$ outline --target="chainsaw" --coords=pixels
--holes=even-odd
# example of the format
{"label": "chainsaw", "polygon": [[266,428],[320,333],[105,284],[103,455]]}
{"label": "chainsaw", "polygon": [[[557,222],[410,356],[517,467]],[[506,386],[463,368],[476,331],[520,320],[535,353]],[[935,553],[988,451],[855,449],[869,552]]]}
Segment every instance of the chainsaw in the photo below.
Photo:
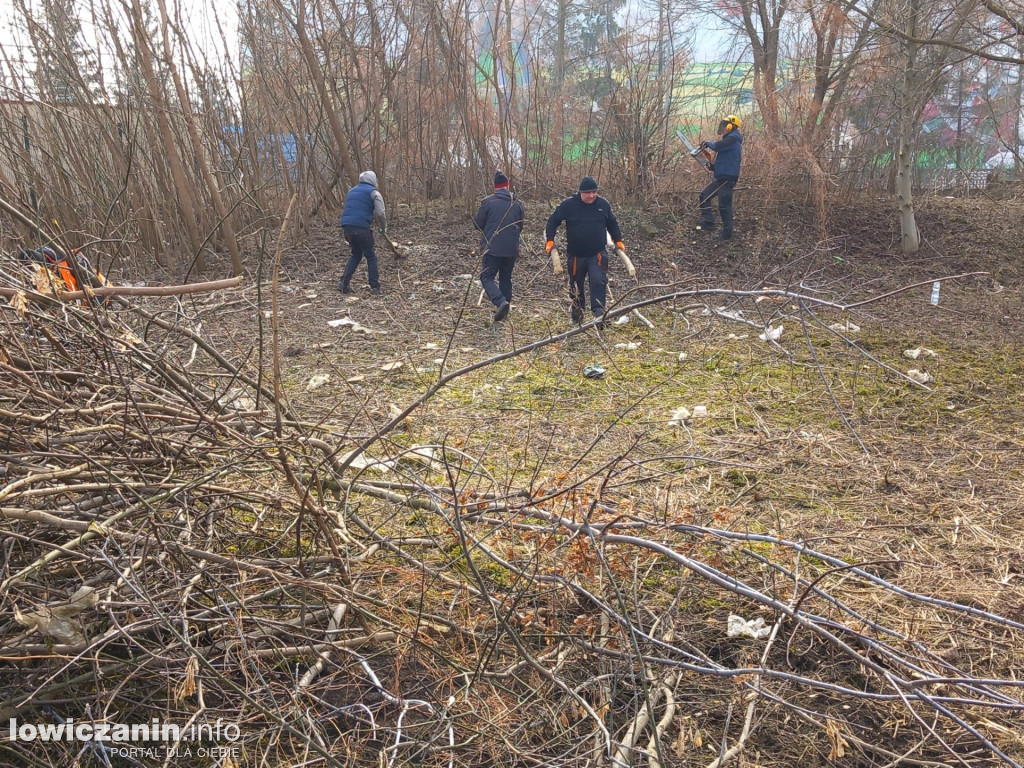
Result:
{"label": "chainsaw", "polygon": [[694,157],[707,171],[713,171],[713,159],[710,150],[702,147],[695,147],[680,129],[675,130],[676,135],[686,147],[691,157]]}

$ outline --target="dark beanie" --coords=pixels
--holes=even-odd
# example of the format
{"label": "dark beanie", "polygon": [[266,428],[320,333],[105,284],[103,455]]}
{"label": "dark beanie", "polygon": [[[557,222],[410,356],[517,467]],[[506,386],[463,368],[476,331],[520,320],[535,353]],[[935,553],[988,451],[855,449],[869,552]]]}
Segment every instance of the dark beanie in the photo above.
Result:
{"label": "dark beanie", "polygon": [[581,181],[579,187],[579,192],[594,191],[598,190],[598,185],[595,179],[590,176],[585,176]]}
{"label": "dark beanie", "polygon": [[502,188],[507,188],[509,185],[509,180],[507,176],[501,171],[497,171],[494,176],[494,185],[495,189]]}

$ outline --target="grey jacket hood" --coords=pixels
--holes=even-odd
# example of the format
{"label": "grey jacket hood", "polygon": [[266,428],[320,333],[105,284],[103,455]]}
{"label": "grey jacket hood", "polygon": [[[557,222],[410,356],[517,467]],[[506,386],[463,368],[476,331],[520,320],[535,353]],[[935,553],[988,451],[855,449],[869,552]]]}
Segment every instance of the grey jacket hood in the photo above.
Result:
{"label": "grey jacket hood", "polygon": [[377,189],[378,185],[377,177],[374,171],[364,171],[359,176],[359,183],[368,183],[372,185],[374,189]]}

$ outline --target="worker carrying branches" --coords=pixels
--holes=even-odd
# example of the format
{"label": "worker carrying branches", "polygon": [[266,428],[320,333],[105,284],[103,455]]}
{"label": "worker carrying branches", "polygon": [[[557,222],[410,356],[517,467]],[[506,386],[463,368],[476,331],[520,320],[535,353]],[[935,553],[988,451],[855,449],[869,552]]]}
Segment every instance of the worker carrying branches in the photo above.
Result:
{"label": "worker carrying branches", "polygon": [[699,149],[709,149],[717,153],[709,169],[714,175],[713,179],[699,194],[700,220],[696,229],[703,232],[714,233],[715,223],[711,200],[717,196],[719,212],[722,222],[722,230],[719,236],[719,240],[730,240],[733,233],[733,190],[739,178],[741,159],[741,149],[743,138],[740,132],[740,117],[730,114],[720,121],[716,132],[722,137],[718,140],[701,142]]}
{"label": "worker carrying branches", "polygon": [[625,252],[620,227],[608,201],[598,195],[598,184],[594,178],[586,175],[581,181],[577,193],[562,200],[548,219],[546,227],[546,253],[550,253],[554,246],[554,238],[559,225],[564,221],[566,225],[566,267],[568,274],[572,321],[578,325],[583,321],[585,301],[585,283],[589,274],[591,308],[595,318],[602,320],[605,311],[608,280],[608,235],[618,248]]}

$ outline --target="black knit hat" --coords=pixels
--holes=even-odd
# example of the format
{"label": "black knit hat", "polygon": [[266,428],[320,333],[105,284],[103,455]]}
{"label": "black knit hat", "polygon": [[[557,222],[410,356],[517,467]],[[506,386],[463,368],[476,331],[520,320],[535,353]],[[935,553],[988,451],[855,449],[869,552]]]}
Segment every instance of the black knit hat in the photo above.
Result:
{"label": "black knit hat", "polygon": [[494,176],[494,185],[495,189],[501,188],[505,188],[509,186],[509,180],[507,176],[501,171],[497,171]]}
{"label": "black knit hat", "polygon": [[581,181],[579,187],[579,192],[594,191],[598,191],[598,185],[595,179],[590,176],[585,176]]}

